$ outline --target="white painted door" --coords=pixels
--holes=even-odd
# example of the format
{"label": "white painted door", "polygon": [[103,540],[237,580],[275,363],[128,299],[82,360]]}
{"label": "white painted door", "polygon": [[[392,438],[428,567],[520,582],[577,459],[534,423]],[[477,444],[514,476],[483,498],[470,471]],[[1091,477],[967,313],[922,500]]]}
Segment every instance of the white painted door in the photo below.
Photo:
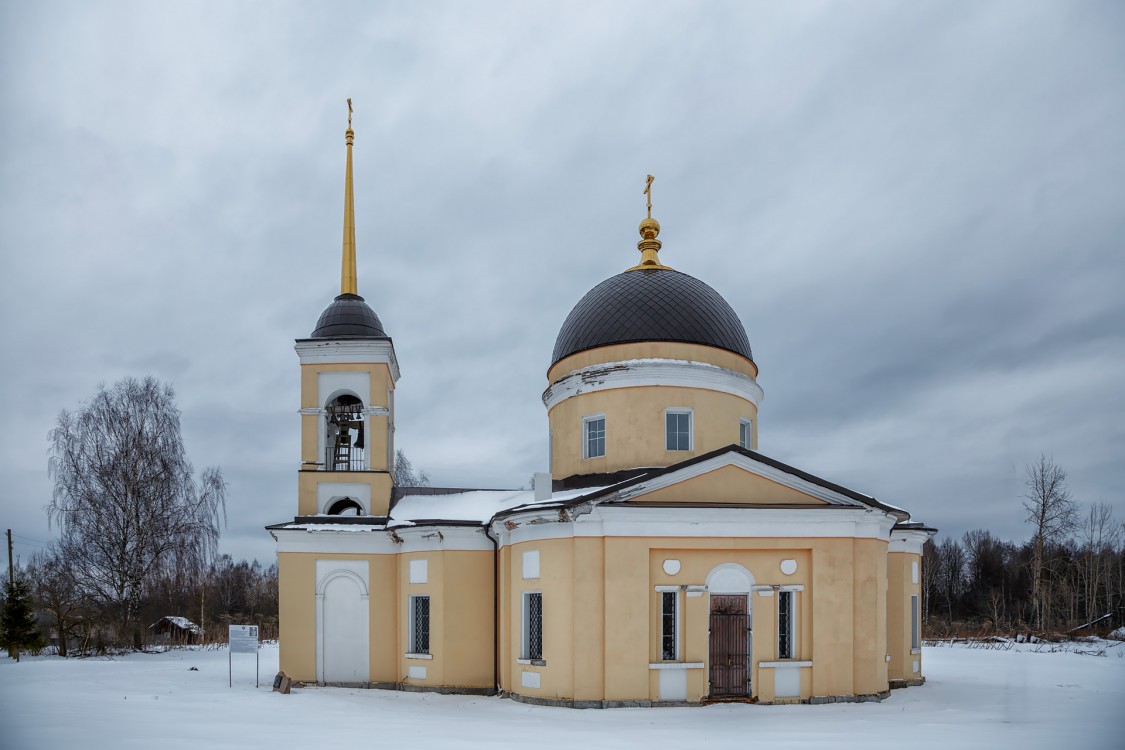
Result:
{"label": "white painted door", "polygon": [[350,576],[334,576],[325,586],[323,597],[321,626],[322,660],[321,670],[322,680],[329,683],[363,683],[369,681],[368,600],[362,594],[360,584]]}

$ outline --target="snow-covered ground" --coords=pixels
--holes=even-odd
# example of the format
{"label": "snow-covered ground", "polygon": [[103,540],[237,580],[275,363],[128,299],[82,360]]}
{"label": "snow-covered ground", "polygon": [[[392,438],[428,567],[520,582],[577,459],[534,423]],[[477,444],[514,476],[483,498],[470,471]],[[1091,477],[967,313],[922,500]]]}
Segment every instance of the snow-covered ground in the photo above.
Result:
{"label": "snow-covered ground", "polygon": [[926,686],[895,691],[883,703],[785,706],[717,705],[701,708],[578,710],[530,706],[502,699],[338,688],[304,688],[285,696],[269,690],[277,667],[277,646],[264,646],[261,653],[262,687],[254,689],[254,656],[234,654],[234,688],[228,687],[227,652],[186,650],[103,659],[28,658],[19,664],[0,656],[0,748],[160,748],[350,748],[354,747],[465,748],[698,748],[707,745],[737,749],[783,744],[793,748],[1043,748],[1086,750],[1125,748],[1125,643],[1107,647],[1105,656],[1034,652],[1035,646],[1017,645],[1006,651],[950,646],[925,648]]}

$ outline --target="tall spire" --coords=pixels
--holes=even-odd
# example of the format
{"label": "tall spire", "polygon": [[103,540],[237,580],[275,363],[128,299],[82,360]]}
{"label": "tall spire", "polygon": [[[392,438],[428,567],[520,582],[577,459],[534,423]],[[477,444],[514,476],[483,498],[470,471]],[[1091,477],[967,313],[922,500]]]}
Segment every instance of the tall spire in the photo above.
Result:
{"label": "tall spire", "polygon": [[348,128],[346,132],[346,169],[342,263],[341,294],[349,294],[358,295],[357,286],[355,229],[352,167],[352,150],[354,135],[352,128],[352,101],[348,97]]}
{"label": "tall spire", "polygon": [[646,185],[643,192],[647,197],[647,217],[640,222],[639,231],[642,239],[637,246],[642,255],[640,264],[628,269],[629,271],[638,270],[673,270],[669,267],[661,264],[658,253],[662,245],[661,241],[657,239],[660,229],[659,222],[652,217],[652,209],[651,190],[654,179],[653,175],[646,175]]}

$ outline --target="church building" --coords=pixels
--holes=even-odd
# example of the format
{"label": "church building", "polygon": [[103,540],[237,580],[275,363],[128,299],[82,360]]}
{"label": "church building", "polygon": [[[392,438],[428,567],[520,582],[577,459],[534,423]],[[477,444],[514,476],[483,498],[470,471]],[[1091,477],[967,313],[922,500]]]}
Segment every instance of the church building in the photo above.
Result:
{"label": "church building", "polygon": [[705,283],[662,263],[659,223],[649,213],[640,223],[639,262],[593,287],[574,307],[557,334],[542,396],[549,422],[550,474],[536,475],[533,491],[395,486],[394,480],[395,393],[400,375],[393,341],[357,286],[352,171],[353,131],[348,117],[341,294],[326,307],[309,336],[299,339],[301,452],[295,518],[267,528],[277,542],[280,582],[280,669],[303,683],[501,695],[520,701],[580,708],[696,704],[719,700],[814,703],[881,699],[892,688],[923,683],[920,643],[921,546],[934,532],[901,509],[770,458],[758,450],[759,409],[764,395],[745,328],[727,301]]}

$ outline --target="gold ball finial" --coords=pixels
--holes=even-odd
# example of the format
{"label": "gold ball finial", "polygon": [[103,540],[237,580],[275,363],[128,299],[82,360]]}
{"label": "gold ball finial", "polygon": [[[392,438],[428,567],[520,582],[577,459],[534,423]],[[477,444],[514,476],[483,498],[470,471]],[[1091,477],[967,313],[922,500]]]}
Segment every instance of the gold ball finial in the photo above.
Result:
{"label": "gold ball finial", "polygon": [[659,235],[660,229],[660,223],[650,216],[641,221],[638,230],[641,237],[646,240],[653,240]]}

